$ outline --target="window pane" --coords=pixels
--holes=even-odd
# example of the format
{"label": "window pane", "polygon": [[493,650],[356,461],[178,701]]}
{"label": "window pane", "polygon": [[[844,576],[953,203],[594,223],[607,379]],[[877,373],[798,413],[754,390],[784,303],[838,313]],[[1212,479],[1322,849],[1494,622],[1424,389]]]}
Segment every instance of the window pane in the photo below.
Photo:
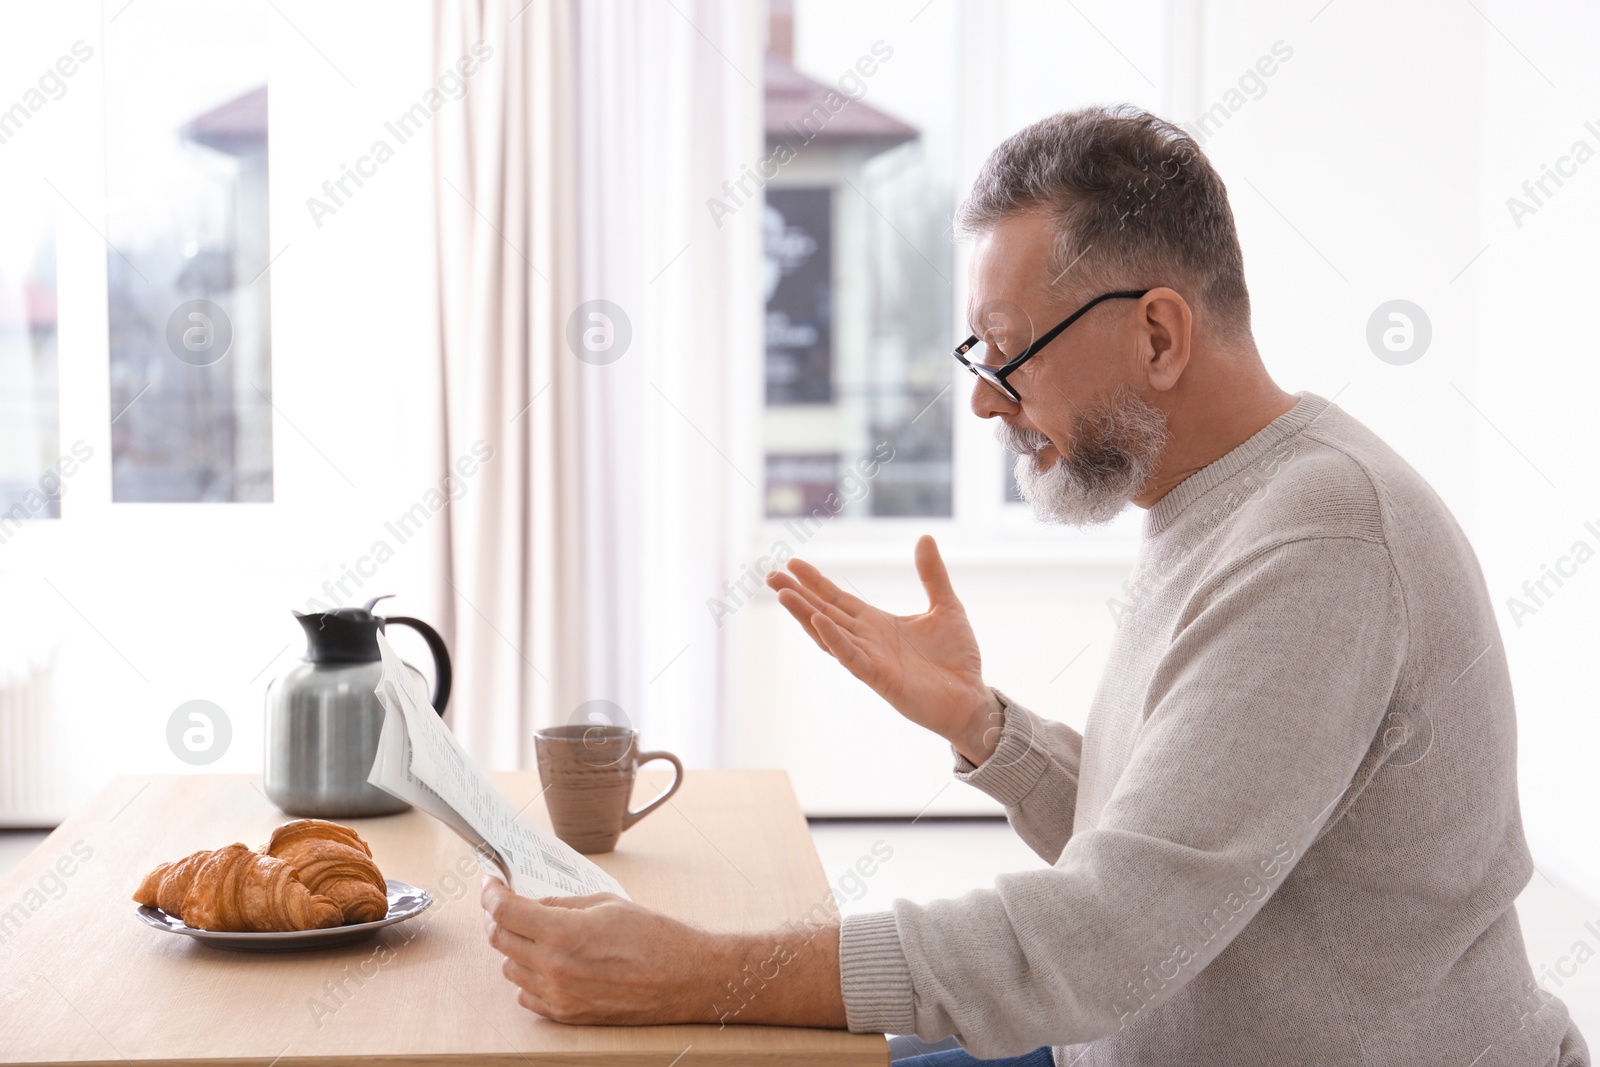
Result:
{"label": "window pane", "polygon": [[774,4],[766,73],[766,155],[755,170],[765,194],[767,412],[765,422],[768,518],[820,513],[848,516],[950,516],[952,503],[951,346],[953,248],[946,227],[952,206],[951,107],[928,89],[930,54],[908,59],[863,26],[863,11],[890,18],[898,6],[869,0],[843,8],[822,4]]}
{"label": "window pane", "polygon": [[272,493],[268,263],[266,6],[253,2],[216,5],[180,0],[141,0],[106,21],[106,141],[113,501],[271,501]]}
{"label": "window pane", "polygon": [[15,173],[0,179],[0,198],[8,207],[0,216],[0,544],[14,535],[21,521],[32,518],[57,518],[60,514],[60,471],[54,214],[48,187],[31,174],[25,179]]}
{"label": "window pane", "polygon": [[832,189],[799,187],[768,190],[764,214],[764,238],[766,269],[766,334],[767,404],[828,403],[833,400],[832,351]]}

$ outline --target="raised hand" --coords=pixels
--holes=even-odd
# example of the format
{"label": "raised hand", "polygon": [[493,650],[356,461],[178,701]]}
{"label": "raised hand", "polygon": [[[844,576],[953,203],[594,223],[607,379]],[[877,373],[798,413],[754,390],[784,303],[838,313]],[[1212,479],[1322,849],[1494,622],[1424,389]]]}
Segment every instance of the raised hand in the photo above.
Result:
{"label": "raised hand", "polygon": [[771,572],[765,581],[817,645],[909,719],[948,739],[970,760],[979,764],[991,753],[998,738],[1001,714],[999,703],[983,681],[979,648],[963,607],[955,595],[933,537],[925,535],[915,545],[915,566],[930,601],[927,612],[901,617],[884,612],[841,589],[800,558],[788,560],[788,570]]}

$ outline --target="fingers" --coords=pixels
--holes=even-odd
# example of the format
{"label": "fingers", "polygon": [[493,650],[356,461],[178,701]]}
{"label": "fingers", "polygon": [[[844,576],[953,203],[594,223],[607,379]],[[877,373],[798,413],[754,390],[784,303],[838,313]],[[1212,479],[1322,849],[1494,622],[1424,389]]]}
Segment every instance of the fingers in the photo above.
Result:
{"label": "fingers", "polygon": [[797,581],[793,575],[782,571],[773,571],[766,576],[766,584],[782,597],[781,595],[786,589],[809,603],[813,612],[820,611],[825,602],[815,593],[808,590]]}
{"label": "fingers", "polygon": [[825,616],[818,618],[816,627],[819,635],[819,643],[856,677],[876,690],[878,673],[876,664],[860,647],[849,633]]}
{"label": "fingers", "polygon": [[807,634],[820,649],[828,651],[818,635],[811,621],[813,615],[817,614],[813,606],[802,596],[792,590],[784,590],[778,595],[779,602],[800,624]]}
{"label": "fingers", "polygon": [[838,608],[825,602],[816,594],[798,585],[791,576],[779,573],[769,577],[768,584],[778,590],[778,600],[801,625],[820,649],[827,650],[817,633],[813,621],[814,616],[820,615],[830,618],[837,624],[847,629],[853,629],[856,624],[851,618]]}
{"label": "fingers", "polygon": [[917,571],[930,602],[930,607],[949,606],[958,606],[959,602],[953,590],[948,573],[933,536],[924,535],[917,540],[914,552],[914,560]]}
{"label": "fingers", "polygon": [[839,607],[829,602],[816,592],[796,583],[791,590],[800,594],[810,605],[812,613],[819,613],[827,616],[840,626],[848,630],[854,630],[856,624],[851,615]]}
{"label": "fingers", "polygon": [[[784,590],[788,590],[804,599],[809,604],[811,613],[826,612],[830,605],[819,593],[805,587],[790,573],[779,571],[769,573],[767,584],[781,595]],[[844,613],[834,608],[836,621],[843,621]]]}
{"label": "fingers", "polygon": [[[877,690],[877,666],[863,651],[853,635],[842,627],[827,614],[816,610],[812,603],[791,589],[785,588],[779,594],[780,603],[798,620],[817,646],[837,660],[856,677]],[[829,611],[838,611],[828,606]]]}
{"label": "fingers", "polygon": [[497,906],[502,892],[510,892],[505,883],[496,877],[487,874],[483,880],[480,896],[480,903],[484,910],[492,916],[494,907]]}
{"label": "fingers", "polygon": [[517,1002],[524,1008],[549,1019],[558,1019],[557,1011],[546,997],[550,991],[546,988],[544,976],[539,972],[508,959],[502,965],[502,974],[517,987]]}
{"label": "fingers", "polygon": [[557,1017],[554,1010],[541,998],[524,988],[518,987],[517,1003],[525,1009],[548,1019],[556,1020]]}
{"label": "fingers", "polygon": [[491,947],[507,959],[526,967],[531,967],[538,961],[540,950],[538,943],[504,924],[490,921],[486,933],[486,938]]}
{"label": "fingers", "polygon": [[521,989],[537,996],[544,992],[544,976],[541,971],[524,965],[509,957],[502,962],[501,969],[503,976]]}
{"label": "fingers", "polygon": [[538,902],[548,907],[571,909],[587,909],[603,903],[623,900],[614,893],[603,892],[599,893],[573,896],[543,898]]}
{"label": "fingers", "polygon": [[550,940],[566,929],[573,920],[570,910],[549,901],[537,901],[518,895],[499,881],[491,880],[485,884],[480,900],[489,919],[495,926],[500,927],[517,936],[533,942]]}
{"label": "fingers", "polygon": [[[571,958],[569,950],[552,945],[546,936],[536,940],[506,922],[497,921],[491,913],[486,936],[490,946],[502,956],[501,973],[518,988],[518,1004],[542,1016],[560,1021],[568,1021],[557,1002],[562,1001],[561,990],[554,985],[555,976],[569,966]],[[567,916],[573,914],[571,909],[596,905],[616,898],[609,894],[599,894],[584,897],[566,898],[548,898],[538,901],[516,898],[548,914]],[[515,916],[506,916],[504,904],[497,904],[495,909],[513,924],[518,921]]]}
{"label": "fingers", "polygon": [[796,577],[803,588],[818,595],[824,601],[837,607],[847,615],[852,616],[858,615],[867,605],[858,598],[842,590],[809,563],[797,558],[791,558],[787,564],[790,572]]}

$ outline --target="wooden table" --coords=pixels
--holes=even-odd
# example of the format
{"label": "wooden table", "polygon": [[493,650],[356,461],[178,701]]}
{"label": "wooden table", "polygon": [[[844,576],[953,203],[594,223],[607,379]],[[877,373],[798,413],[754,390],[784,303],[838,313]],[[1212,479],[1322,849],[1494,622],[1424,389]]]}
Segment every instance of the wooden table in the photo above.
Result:
{"label": "wooden table", "polygon": [[[888,1063],[884,1038],[837,1031],[753,1026],[581,1027],[553,1023],[521,1008],[484,933],[479,874],[468,846],[443,825],[419,812],[347,821],[367,839],[383,872],[428,889],[436,901],[425,913],[356,944],[307,952],[260,954],[220,951],[139,923],[130,896],[143,874],[159,862],[238,840],[254,848],[286,817],[266,799],[255,776],[165,776],[120,778],[65,823],[0,883],[0,1062],[243,1064],[327,1064],[622,1065],[688,1067],[695,1064],[842,1065]],[[595,858],[642,904],[711,930],[756,930],[779,927],[831,901],[829,887],[786,776],[780,771],[692,770],[676,797],[623,836],[616,851]],[[539,796],[537,773],[496,774],[501,789],[519,807]],[[666,786],[666,775],[641,773],[636,805]],[[527,817],[548,828],[543,802],[534,802]]]}

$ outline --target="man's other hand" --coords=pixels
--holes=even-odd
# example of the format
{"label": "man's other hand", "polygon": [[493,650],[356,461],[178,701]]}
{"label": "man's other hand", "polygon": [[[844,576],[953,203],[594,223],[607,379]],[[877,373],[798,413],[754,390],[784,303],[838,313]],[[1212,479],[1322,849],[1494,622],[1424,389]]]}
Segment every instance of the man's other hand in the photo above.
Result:
{"label": "man's other hand", "polygon": [[788,561],[787,570],[768,573],[766,582],[814,642],[910,720],[946,738],[973,763],[982,763],[997,745],[1002,712],[998,700],[983,682],[979,650],[964,608],[951,587],[948,574],[932,536],[923,535],[915,546],[915,566],[930,602],[926,612],[901,617],[884,611],[841,589],[811,565],[797,558]]}

